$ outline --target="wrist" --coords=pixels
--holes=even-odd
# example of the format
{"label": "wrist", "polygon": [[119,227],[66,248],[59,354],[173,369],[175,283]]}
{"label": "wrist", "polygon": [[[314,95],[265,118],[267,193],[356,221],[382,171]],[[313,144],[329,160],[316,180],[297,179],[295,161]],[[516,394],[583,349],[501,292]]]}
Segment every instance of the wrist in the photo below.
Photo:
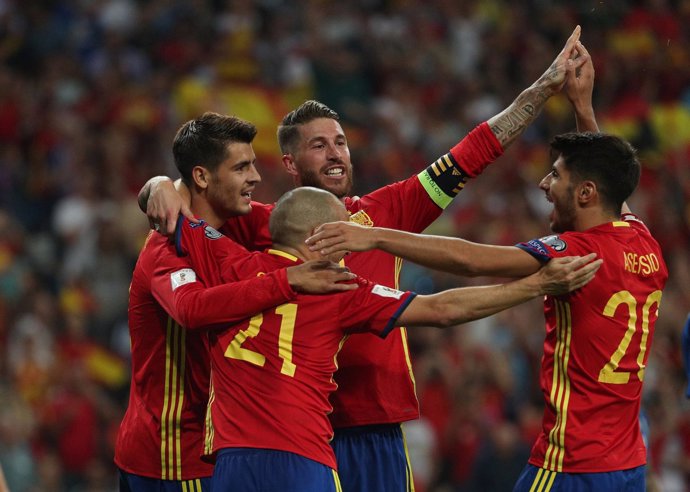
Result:
{"label": "wrist", "polygon": [[371,230],[370,237],[372,249],[378,249],[384,244],[385,240],[385,231],[382,230],[376,227],[372,227]]}
{"label": "wrist", "polygon": [[529,90],[542,96],[544,101],[548,100],[548,99],[559,91],[553,87],[553,83],[545,74],[537,80]]}
{"label": "wrist", "polygon": [[[287,293],[291,298],[295,296],[300,287],[298,279],[299,279],[299,274],[294,271],[295,267],[293,266],[282,269],[284,273],[285,278],[285,282],[287,285]],[[278,276],[280,277],[282,272],[278,269]]]}
{"label": "wrist", "polygon": [[542,296],[547,294],[547,280],[543,275],[541,270],[540,270],[522,279],[524,282],[524,286],[531,296],[534,297]]}

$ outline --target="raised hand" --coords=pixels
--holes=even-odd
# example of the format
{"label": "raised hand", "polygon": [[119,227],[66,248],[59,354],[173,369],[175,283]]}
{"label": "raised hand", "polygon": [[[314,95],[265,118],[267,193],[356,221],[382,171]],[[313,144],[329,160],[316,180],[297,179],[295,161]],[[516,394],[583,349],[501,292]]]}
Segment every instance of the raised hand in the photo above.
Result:
{"label": "raised hand", "polygon": [[505,149],[513,143],[536,118],[549,98],[561,90],[565,83],[568,70],[578,70],[580,66],[586,62],[585,58],[577,56],[576,52],[581,30],[577,25],[560,52],[550,66],[531,86],[526,89],[505,109],[488,120],[488,124],[501,145]]}
{"label": "raised hand", "polygon": [[577,56],[577,49],[581,32],[581,26],[577,25],[566,42],[562,50],[556,57],[550,66],[538,80],[537,83],[552,90],[554,92],[559,92],[565,84],[567,71],[572,69],[577,70],[586,62],[585,58]]}
{"label": "raised hand", "polygon": [[596,121],[592,102],[592,98],[595,75],[594,67],[590,54],[582,43],[578,41],[573,52],[574,59],[569,60],[566,75],[565,93],[575,111],[578,132],[587,131],[598,132],[599,130]]}

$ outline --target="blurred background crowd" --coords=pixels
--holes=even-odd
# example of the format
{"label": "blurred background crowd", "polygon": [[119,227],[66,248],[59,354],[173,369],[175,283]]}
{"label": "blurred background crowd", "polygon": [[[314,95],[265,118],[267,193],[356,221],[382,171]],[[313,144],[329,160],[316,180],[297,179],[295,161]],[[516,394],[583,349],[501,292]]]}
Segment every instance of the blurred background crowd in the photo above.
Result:
{"label": "blurred background crowd", "polygon": [[[347,2],[307,0],[0,0],[0,460],[12,492],[116,491],[116,474],[112,462],[114,437],[127,402],[129,380],[127,314],[128,283],[149,223],[136,206],[136,193],[149,177],[160,174],[176,176],[170,152],[173,134],[183,122],[207,110],[236,115],[254,122],[260,130],[255,145],[263,180],[255,199],[273,201],[292,186],[280,163],[274,129],[284,114],[307,98],[316,98],[341,113],[355,168],[355,193],[359,195],[422,170],[477,124],[498,112],[545,70],[577,23],[583,26],[582,40],[592,55],[596,69],[595,104],[601,129],[627,137],[639,150],[644,169],[641,185],[629,203],[661,242],[670,273],[645,380],[644,407],[650,423],[650,466],[665,491],[690,491],[690,406],[684,397],[685,381],[679,349],[681,328],[690,307],[690,0],[593,1],[505,0],[355,0]],[[492,318],[446,331],[416,329],[409,336],[423,419],[405,425],[419,492],[486,492],[510,490],[539,428],[542,404],[537,375],[544,331],[541,303],[537,300]],[[552,98],[536,124],[476,181],[472,181],[429,231],[495,244],[512,244],[548,233],[547,203],[537,184],[550,165],[547,141],[555,134],[574,129],[574,120],[565,97]],[[402,286],[423,293],[490,280],[458,278],[407,264],[403,270]]]}

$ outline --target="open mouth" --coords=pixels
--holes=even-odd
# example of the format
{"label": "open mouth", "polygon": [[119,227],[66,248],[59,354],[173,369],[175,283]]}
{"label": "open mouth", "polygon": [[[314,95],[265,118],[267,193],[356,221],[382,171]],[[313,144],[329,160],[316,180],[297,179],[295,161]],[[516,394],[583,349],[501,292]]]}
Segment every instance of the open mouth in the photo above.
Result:
{"label": "open mouth", "polygon": [[345,176],[345,167],[343,166],[334,166],[336,167],[331,167],[325,170],[324,175],[331,178],[340,178]]}

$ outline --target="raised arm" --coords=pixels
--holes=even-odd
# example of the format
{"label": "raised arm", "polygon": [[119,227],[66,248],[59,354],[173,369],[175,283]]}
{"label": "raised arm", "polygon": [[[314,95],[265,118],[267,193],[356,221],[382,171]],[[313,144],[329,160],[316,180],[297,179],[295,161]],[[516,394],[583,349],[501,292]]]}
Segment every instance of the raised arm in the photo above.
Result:
{"label": "raised arm", "polygon": [[599,130],[596,120],[592,102],[593,89],[595,76],[595,72],[591,56],[582,43],[579,40],[576,44],[574,52],[577,60],[581,61],[580,66],[576,68],[575,62],[570,60],[567,67],[565,93],[575,112],[576,123],[578,132],[598,132]]}
{"label": "raised arm", "polygon": [[583,56],[577,57],[577,45],[581,31],[580,26],[576,26],[563,48],[549,67],[539,79],[526,89],[504,110],[488,120],[491,130],[504,148],[512,144],[537,117],[550,97],[562,89],[566,80],[566,73],[570,70],[577,70],[587,61]]}
{"label": "raised arm", "polygon": [[[578,132],[600,132],[596,119],[592,101],[593,91],[595,76],[595,71],[591,57],[585,46],[578,40],[574,52],[577,60],[582,62],[578,68],[574,62],[569,63],[566,78],[565,93],[575,112],[576,126]],[[621,214],[632,213],[626,202],[624,202],[621,210]]]}
{"label": "raised arm", "polygon": [[335,252],[362,251],[379,249],[426,267],[466,276],[478,276],[482,275],[515,277],[528,275],[537,271],[541,265],[534,257],[514,246],[500,246],[480,244],[457,238],[417,234],[383,228],[367,227],[350,222],[334,222],[325,224],[316,229],[315,234],[306,241],[311,250],[320,252],[325,255]]}
{"label": "raised arm", "polygon": [[417,325],[447,327],[486,317],[539,296],[546,295],[561,295],[582,287],[592,279],[602,263],[602,260],[594,260],[596,253],[581,257],[563,257],[554,259],[534,274],[512,282],[498,285],[452,289],[435,294],[415,297],[395,322],[397,326],[413,326]]}
{"label": "raised arm", "polygon": [[141,210],[146,213],[151,229],[169,237],[174,234],[177,220],[180,213],[193,222],[198,223],[190,208],[191,197],[188,189],[185,184],[178,180],[174,183],[168,176],[157,176],[148,180],[141,189],[138,195],[138,203]]}

